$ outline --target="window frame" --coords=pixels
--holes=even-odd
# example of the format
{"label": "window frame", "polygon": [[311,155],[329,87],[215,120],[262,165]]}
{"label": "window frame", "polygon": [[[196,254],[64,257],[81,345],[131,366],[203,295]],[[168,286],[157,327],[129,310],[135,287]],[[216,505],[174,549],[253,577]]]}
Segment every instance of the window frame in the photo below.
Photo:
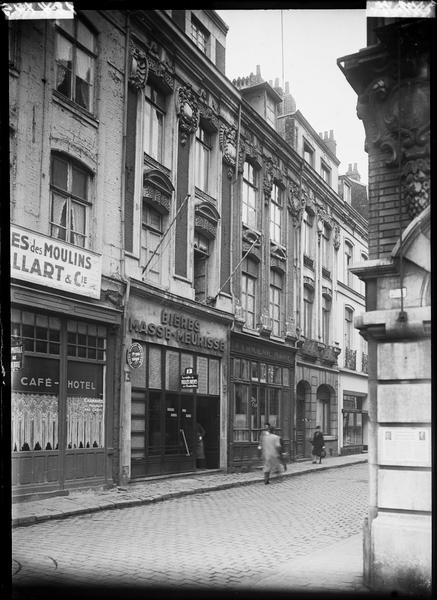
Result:
{"label": "window frame", "polygon": [[[257,196],[258,192],[258,170],[249,161],[245,161],[243,169],[242,218],[242,223],[248,227],[253,229],[257,229],[258,217],[258,200]],[[251,202],[251,198],[253,198],[253,202]]]}
{"label": "window frame", "polygon": [[282,242],[282,190],[276,182],[273,182],[270,198],[270,240],[281,245]]}
{"label": "window frame", "polygon": [[[98,36],[96,31],[86,20],[81,17],[77,17],[72,20],[73,30],[73,34],[65,29],[65,24],[62,19],[55,21],[55,31],[56,35],[55,40],[55,91],[75,105],[91,114],[95,114],[95,88],[97,64],[98,52]],[[78,59],[77,52],[78,50],[91,58],[92,74],[92,83],[85,82],[90,86],[89,95],[89,106],[83,106],[76,98],[77,90],[76,86]],[[70,90],[68,95],[59,89],[61,84],[57,84],[59,64],[61,60],[58,56],[58,41],[59,37],[63,37],[72,47],[72,52],[71,69],[65,69],[71,72]],[[79,23],[88,30],[92,37],[93,43],[93,49],[89,48],[79,40],[78,31]]]}
{"label": "window frame", "polygon": [[[257,301],[257,287],[259,275],[259,270],[258,263],[253,259],[246,257],[242,264],[241,279],[241,304],[245,317],[245,326],[250,329],[254,330],[256,327]],[[248,311],[248,300],[253,299],[253,311]],[[249,294],[249,284],[252,288]],[[252,315],[249,320],[248,315]],[[250,268],[250,267],[252,267],[252,272]]]}
{"label": "window frame", "polygon": [[353,329],[354,309],[348,306],[345,306],[344,311],[344,323],[345,331],[344,329],[345,347],[351,349],[352,349],[353,335]]}
{"label": "window frame", "polygon": [[212,148],[212,137],[210,132],[200,124],[196,132],[195,141],[195,186],[202,191],[209,194],[210,181],[209,174],[211,164]]}
{"label": "window frame", "polygon": [[[165,229],[165,216],[153,207],[147,200],[143,199],[141,219],[140,260],[141,267],[144,268],[157,247],[161,242]],[[157,267],[151,268],[154,262],[152,261],[147,270],[143,275],[144,278],[159,285],[162,277],[162,253],[156,252],[153,260],[157,261]],[[148,218],[152,212],[160,216],[160,227],[156,227]],[[160,240],[151,249],[148,241],[154,237]]]}
{"label": "window frame", "polygon": [[[206,302],[208,291],[208,264],[211,253],[211,241],[205,236],[195,230],[194,234],[193,255],[193,287],[195,291],[195,301],[202,302]],[[205,284],[203,290],[196,287],[196,264],[201,261],[205,263],[205,271],[203,275]],[[205,250],[198,242],[196,246],[196,241],[201,239],[207,242]],[[203,296],[202,299],[198,297]]]}
{"label": "window frame", "polygon": [[[349,266],[353,261],[353,252],[354,248],[352,243],[345,239],[344,244],[343,258],[344,260],[344,283],[352,288],[353,286],[353,278],[352,280],[353,274],[349,270]],[[350,253],[346,252],[350,249]]]}
{"label": "window frame", "polygon": [[272,335],[281,336],[282,301],[284,282],[284,277],[278,272],[271,268],[270,276],[269,297],[269,309],[272,326]]}
{"label": "window frame", "polygon": [[208,56],[209,54],[210,33],[207,29],[199,20],[195,15],[191,14],[191,24],[190,37],[193,42],[201,52]]}
{"label": "window frame", "polygon": [[[315,151],[314,149],[308,141],[304,138],[303,141],[303,157],[306,162],[311,166],[314,167],[314,161]],[[308,154],[308,156],[310,160],[308,160],[307,156]]]}
{"label": "window frame", "polygon": [[[88,245],[88,226],[89,216],[88,211],[92,206],[90,199],[92,190],[93,174],[91,170],[75,158],[69,155],[60,152],[52,151],[50,159],[50,214],[49,219],[50,233],[50,237],[61,240],[72,245],[86,249]],[[54,209],[54,194],[55,196],[65,198],[66,202],[65,208],[66,216],[66,223],[64,227],[54,221],[53,217]],[[54,182],[54,178],[55,174],[54,165],[55,160],[63,162],[67,164],[67,188],[62,188]],[[84,222],[83,233],[73,230],[71,226],[72,206],[76,205],[83,208],[84,218]],[[73,169],[85,175],[86,187],[86,198],[73,193]],[[65,229],[65,238],[53,235],[53,228]],[[71,235],[80,236],[83,240],[83,245],[78,244],[71,240]]]}
{"label": "window frame", "polygon": [[323,159],[321,159],[321,175],[324,181],[330,186],[331,186],[332,176],[332,169],[327,165]]}
{"label": "window frame", "polygon": [[[151,83],[147,83],[145,87],[143,99],[142,145],[144,154],[163,165],[164,162],[164,150],[166,114],[166,96],[159,88]],[[159,124],[156,127],[155,123]]]}

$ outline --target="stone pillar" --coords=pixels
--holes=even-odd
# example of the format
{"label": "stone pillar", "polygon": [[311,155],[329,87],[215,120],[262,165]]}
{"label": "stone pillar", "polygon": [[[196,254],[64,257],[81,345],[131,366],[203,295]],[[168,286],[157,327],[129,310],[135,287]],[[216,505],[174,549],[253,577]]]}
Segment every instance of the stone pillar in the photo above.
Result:
{"label": "stone pillar", "polygon": [[430,593],[431,567],[431,403],[430,322],[431,316],[429,286],[430,275],[429,210],[430,188],[429,19],[401,19],[377,30],[379,43],[337,61],[344,74],[358,95],[357,114],[364,124],[366,135],[366,150],[369,155],[369,261],[350,269],[367,283],[366,312],[355,320],[355,325],[369,342],[369,471],[370,481],[369,510],[364,529],[364,573],[367,584],[374,590],[420,593]]}

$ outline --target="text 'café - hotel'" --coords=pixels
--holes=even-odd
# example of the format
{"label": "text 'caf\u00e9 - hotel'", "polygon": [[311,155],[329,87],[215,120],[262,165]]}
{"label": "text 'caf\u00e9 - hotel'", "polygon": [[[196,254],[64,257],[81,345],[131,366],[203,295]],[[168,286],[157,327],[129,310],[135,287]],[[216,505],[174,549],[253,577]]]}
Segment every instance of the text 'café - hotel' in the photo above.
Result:
{"label": "text 'caf\u00e9 - hotel'", "polygon": [[232,82],[225,75],[227,24],[212,10],[78,10],[73,19],[9,20],[9,76],[11,207],[12,473],[14,497],[94,485],[119,483],[153,475],[196,471],[196,422],[205,429],[206,469],[248,470],[258,465],[257,444],[266,420],[281,433],[288,460],[309,459],[315,425],[322,426],[329,455],[361,452],[367,448],[367,345],[353,327],[354,317],[364,309],[364,287],[348,267],[367,258],[366,190],[355,167],[340,175],[333,132],[317,133],[298,109],[290,90],[262,79],[260,71]]}

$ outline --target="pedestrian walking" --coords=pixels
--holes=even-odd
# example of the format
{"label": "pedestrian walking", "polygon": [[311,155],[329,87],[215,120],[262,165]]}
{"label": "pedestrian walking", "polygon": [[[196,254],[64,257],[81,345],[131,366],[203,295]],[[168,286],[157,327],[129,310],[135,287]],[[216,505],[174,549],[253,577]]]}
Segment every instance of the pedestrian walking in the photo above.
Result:
{"label": "pedestrian walking", "polygon": [[269,423],[266,423],[265,428],[261,435],[260,443],[263,461],[264,484],[270,484],[270,473],[281,472],[280,454],[281,450],[280,440],[279,436],[273,433],[274,429]]}
{"label": "pedestrian walking", "polygon": [[317,458],[319,458],[319,465],[322,460],[322,456],[325,445],[323,434],[321,430],[320,426],[316,426],[316,429],[314,433],[313,438],[311,442],[313,446],[312,452],[313,458],[314,456],[313,464],[317,463]]}
{"label": "pedestrian walking", "polygon": [[205,430],[201,424],[197,422],[196,425],[196,464],[197,468],[205,468],[206,464],[205,459],[204,440],[203,439],[206,434]]}

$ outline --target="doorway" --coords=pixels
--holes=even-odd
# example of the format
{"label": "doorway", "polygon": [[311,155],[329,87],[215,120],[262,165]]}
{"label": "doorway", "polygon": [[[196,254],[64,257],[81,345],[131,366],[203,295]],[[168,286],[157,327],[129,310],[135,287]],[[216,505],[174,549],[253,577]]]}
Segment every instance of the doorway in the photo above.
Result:
{"label": "doorway", "polygon": [[307,382],[302,381],[297,385],[296,392],[296,459],[302,459],[306,457],[306,409],[307,404],[306,401],[310,393],[310,388]]}
{"label": "doorway", "polygon": [[219,397],[203,396],[197,396],[196,401],[196,412],[197,422],[201,424],[205,430],[204,443],[206,469],[212,469],[219,468],[219,453],[220,445],[219,432],[220,416]]}

